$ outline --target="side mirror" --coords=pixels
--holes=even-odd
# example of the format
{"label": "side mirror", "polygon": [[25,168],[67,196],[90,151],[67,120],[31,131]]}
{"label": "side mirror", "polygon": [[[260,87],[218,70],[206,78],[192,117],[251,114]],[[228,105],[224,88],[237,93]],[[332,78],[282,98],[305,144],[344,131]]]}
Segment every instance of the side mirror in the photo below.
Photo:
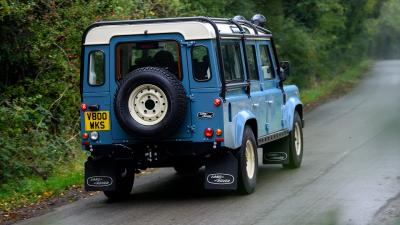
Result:
{"label": "side mirror", "polygon": [[280,63],[281,69],[280,73],[281,75],[280,77],[281,81],[285,81],[289,76],[290,72],[290,65],[289,61],[283,61]]}

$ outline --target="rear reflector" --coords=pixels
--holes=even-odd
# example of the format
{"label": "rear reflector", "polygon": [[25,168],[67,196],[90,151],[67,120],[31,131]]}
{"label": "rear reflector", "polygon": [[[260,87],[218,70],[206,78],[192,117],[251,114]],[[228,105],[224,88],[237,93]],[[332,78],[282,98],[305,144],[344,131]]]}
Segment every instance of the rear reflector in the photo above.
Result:
{"label": "rear reflector", "polygon": [[218,142],[224,142],[224,138],[216,138],[215,141]]}

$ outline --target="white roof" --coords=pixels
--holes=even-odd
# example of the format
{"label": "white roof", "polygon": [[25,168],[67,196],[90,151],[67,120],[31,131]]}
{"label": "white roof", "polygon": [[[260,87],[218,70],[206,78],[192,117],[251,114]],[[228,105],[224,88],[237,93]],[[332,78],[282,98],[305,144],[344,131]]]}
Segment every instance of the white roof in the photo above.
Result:
{"label": "white roof", "polygon": [[[215,31],[211,24],[203,22],[193,21],[183,21],[185,22],[152,23],[130,24],[113,24],[97,26],[89,30],[86,36],[84,44],[85,45],[109,44],[112,37],[117,36],[129,35],[150,34],[180,33],[187,40],[215,39],[216,37]],[[221,23],[217,23],[217,26],[221,34],[237,34],[239,39],[240,37],[239,33],[235,33],[231,30],[238,28],[233,24]],[[254,30],[250,27],[243,25],[241,26],[248,30],[250,35],[255,35]],[[260,38],[266,39],[265,33],[259,31]],[[228,37],[232,39],[236,37]]]}

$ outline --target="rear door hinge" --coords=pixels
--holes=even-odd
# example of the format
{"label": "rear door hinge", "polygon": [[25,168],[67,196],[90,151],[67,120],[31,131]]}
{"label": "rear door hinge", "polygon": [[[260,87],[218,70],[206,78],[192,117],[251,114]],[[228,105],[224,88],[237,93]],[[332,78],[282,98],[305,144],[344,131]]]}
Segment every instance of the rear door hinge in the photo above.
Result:
{"label": "rear door hinge", "polygon": [[196,127],[195,125],[188,125],[187,128],[187,132],[190,133],[195,133]]}
{"label": "rear door hinge", "polygon": [[189,100],[193,102],[195,98],[195,95],[194,94],[191,94],[187,95],[187,97]]}

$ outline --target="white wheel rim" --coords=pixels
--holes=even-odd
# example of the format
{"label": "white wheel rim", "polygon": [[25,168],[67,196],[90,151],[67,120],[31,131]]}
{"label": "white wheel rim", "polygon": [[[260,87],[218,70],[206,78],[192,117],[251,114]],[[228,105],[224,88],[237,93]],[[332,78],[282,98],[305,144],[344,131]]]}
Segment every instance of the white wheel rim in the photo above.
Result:
{"label": "white wheel rim", "polygon": [[252,144],[250,140],[247,140],[246,143],[245,158],[246,156],[246,171],[249,179],[252,179],[254,175],[255,171],[255,160],[254,149]]}
{"label": "white wheel rim", "polygon": [[300,127],[299,123],[295,123],[294,140],[296,153],[298,157],[301,153],[302,149],[301,150],[302,146],[302,143]]}
{"label": "white wheel rim", "polygon": [[151,84],[144,84],[135,88],[132,92],[128,100],[128,105],[129,111],[134,120],[143,125],[154,125],[160,122],[165,116],[167,112],[168,108],[168,101],[166,96],[163,90],[156,86]]}

